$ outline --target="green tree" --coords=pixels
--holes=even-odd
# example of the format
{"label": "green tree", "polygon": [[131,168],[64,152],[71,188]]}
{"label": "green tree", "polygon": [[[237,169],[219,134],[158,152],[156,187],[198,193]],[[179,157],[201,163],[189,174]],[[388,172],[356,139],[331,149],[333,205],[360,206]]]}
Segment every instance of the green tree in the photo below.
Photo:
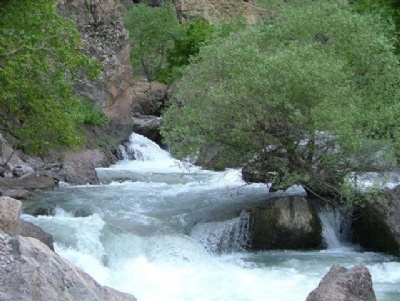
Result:
{"label": "green tree", "polygon": [[126,14],[124,18],[125,27],[128,29],[132,47],[131,56],[132,65],[146,76],[149,81],[153,81],[158,73],[165,64],[168,50],[172,48],[174,39],[183,33],[183,29],[180,25],[175,12],[171,5],[165,5],[158,7],[151,7],[144,4],[139,4],[132,7]]}
{"label": "green tree", "polygon": [[186,70],[165,112],[162,133],[174,154],[180,157],[193,156],[200,151],[218,152],[216,159],[217,167],[232,166],[242,166],[252,161],[258,163],[258,172],[279,188],[299,183],[315,195],[340,195],[346,188],[345,178],[352,172],[388,168],[391,150],[398,140],[399,96],[399,79],[400,73],[397,58],[393,53],[394,43],[388,23],[382,21],[376,16],[355,13],[346,1],[309,1],[305,3],[292,3],[281,7],[279,15],[264,24],[249,26],[244,30],[214,41],[202,49],[195,62]]}
{"label": "green tree", "polygon": [[169,84],[181,76],[183,68],[190,63],[190,58],[196,56],[203,45],[212,39],[214,30],[213,25],[209,23],[205,20],[200,18],[196,18],[185,24],[181,24],[182,29],[183,29],[180,35],[175,37],[173,41],[173,46],[167,51],[166,66],[159,71],[157,75],[157,80]]}
{"label": "green tree", "polygon": [[1,130],[6,132],[23,142],[25,150],[32,153],[39,153],[49,148],[64,146],[77,147],[82,141],[82,135],[78,129],[79,125],[83,124],[82,104],[80,100],[74,96],[72,84],[79,71],[84,71],[91,76],[95,76],[99,70],[97,63],[82,54],[79,34],[73,22],[62,17],[57,13],[56,0],[40,1],[29,1],[10,0],[0,2],[0,122]]}

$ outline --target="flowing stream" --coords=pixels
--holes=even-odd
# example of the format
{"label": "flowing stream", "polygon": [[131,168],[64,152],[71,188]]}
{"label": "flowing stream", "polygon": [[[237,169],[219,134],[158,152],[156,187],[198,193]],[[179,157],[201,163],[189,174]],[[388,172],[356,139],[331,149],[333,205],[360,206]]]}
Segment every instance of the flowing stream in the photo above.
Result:
{"label": "flowing stream", "polygon": [[[379,301],[400,301],[400,264],[397,258],[382,254],[362,251],[346,243],[344,217],[331,209],[322,210],[320,215],[327,249],[310,251],[281,251],[247,252],[249,217],[245,211],[234,217],[224,218],[237,209],[266,202],[272,196],[301,193],[301,189],[293,188],[287,191],[269,194],[266,186],[260,184],[244,185],[239,170],[219,172],[204,171],[195,166],[172,159],[169,154],[142,136],[133,134],[125,155],[134,156],[137,160],[123,160],[113,166],[96,170],[103,185],[70,187],[37,193],[42,202],[26,203],[23,218],[40,226],[54,236],[56,252],[71,262],[82,268],[100,283],[135,295],[139,301],[303,301],[335,262],[350,268],[361,263],[367,265],[373,277],[374,288]],[[57,206],[54,216],[29,216],[38,207],[47,207],[53,203]]]}

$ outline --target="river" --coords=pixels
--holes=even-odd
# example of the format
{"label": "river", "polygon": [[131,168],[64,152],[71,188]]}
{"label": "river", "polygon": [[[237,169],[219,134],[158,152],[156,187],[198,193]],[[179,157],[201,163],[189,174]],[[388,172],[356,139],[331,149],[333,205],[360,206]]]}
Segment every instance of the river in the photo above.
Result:
{"label": "river", "polygon": [[[100,283],[134,295],[141,301],[303,301],[334,263],[350,267],[360,264],[366,264],[372,275],[374,288],[379,301],[400,301],[400,263],[397,258],[383,254],[363,251],[356,246],[348,244],[336,229],[343,219],[334,212],[325,212],[322,217],[327,250],[295,251],[284,250],[278,251],[246,252],[248,219],[245,213],[238,217],[223,221],[207,222],[210,216],[219,216],[226,210],[232,210],[246,204],[258,204],[278,195],[302,193],[300,188],[293,188],[289,191],[270,194],[266,186],[259,184],[245,185],[241,179],[240,171],[232,170],[221,172],[204,171],[195,166],[172,159],[168,153],[144,137],[133,134],[127,151],[134,153],[138,161],[123,160],[108,168],[97,169],[98,175],[103,184],[73,187],[66,185],[54,191],[39,192],[35,195],[43,201],[25,204],[23,218],[36,224],[54,236],[56,252],[88,273]],[[47,206],[56,204],[55,216],[33,216],[29,214],[39,207]]]}

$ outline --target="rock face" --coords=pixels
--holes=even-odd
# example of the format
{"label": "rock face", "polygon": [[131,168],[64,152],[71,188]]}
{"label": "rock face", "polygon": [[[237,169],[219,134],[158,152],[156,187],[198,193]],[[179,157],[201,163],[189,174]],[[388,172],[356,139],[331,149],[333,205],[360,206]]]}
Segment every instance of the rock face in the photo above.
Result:
{"label": "rock face", "polygon": [[175,0],[174,3],[178,13],[184,20],[189,20],[200,16],[211,23],[215,23],[234,17],[241,16],[245,18],[248,23],[255,23],[259,20],[267,18],[269,14],[256,0],[239,1],[237,0]]}
{"label": "rock face", "polygon": [[382,192],[381,199],[363,208],[359,209],[355,214],[355,218],[353,222],[354,241],[365,248],[392,254],[400,257],[400,185],[391,190],[386,190]]}
{"label": "rock face", "polygon": [[8,197],[0,197],[0,230],[10,235],[21,235],[30,237],[35,238],[43,242],[49,248],[54,251],[53,240],[51,235],[45,232],[37,226],[29,222],[20,219],[21,209],[21,202],[12,198]]}
{"label": "rock face", "polygon": [[355,267],[351,269],[347,269],[338,265],[334,265],[328,273],[324,277],[317,288],[308,295],[306,301],[376,301],[376,297],[372,285],[371,275],[366,267]]}
{"label": "rock face", "polygon": [[90,81],[82,77],[78,82],[75,87],[77,94],[89,99],[103,109],[104,112],[112,119],[114,119],[123,124],[131,123],[130,108],[132,100],[130,87],[133,75],[129,57],[130,53],[130,45],[127,32],[123,27],[122,20],[125,8],[119,1],[109,0],[61,0],[58,6],[60,13],[64,16],[68,17],[75,21],[81,34],[83,46],[83,50],[86,54],[99,60],[103,71],[97,80]]}
{"label": "rock face", "polygon": [[57,174],[58,178],[63,181],[67,182],[71,184],[79,185],[86,184],[98,184],[99,182],[96,174],[95,167],[106,167],[115,162],[115,158],[108,156],[102,151],[98,149],[94,150],[83,150],[79,152],[66,152],[64,155],[63,162],[61,167]]}
{"label": "rock face", "polygon": [[286,249],[297,249],[318,248],[322,247],[321,227],[316,209],[312,202],[302,197],[293,196],[293,197],[280,198],[272,200],[262,207],[253,208],[250,212],[251,236],[251,245],[253,250]]}
{"label": "rock face", "polygon": [[38,240],[22,236],[10,237],[4,233],[0,233],[0,300],[14,301],[39,301],[43,300],[52,301],[110,301],[132,301],[136,300],[133,296],[119,292],[111,288],[102,286],[84,272],[63,259]]}

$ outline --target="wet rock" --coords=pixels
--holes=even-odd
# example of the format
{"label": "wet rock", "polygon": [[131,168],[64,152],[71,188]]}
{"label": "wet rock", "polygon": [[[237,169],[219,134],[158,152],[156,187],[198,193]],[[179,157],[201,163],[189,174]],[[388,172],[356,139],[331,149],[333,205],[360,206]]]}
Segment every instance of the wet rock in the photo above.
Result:
{"label": "wet rock", "polygon": [[334,265],[321,281],[318,287],[308,295],[306,301],[376,301],[376,297],[373,289],[371,276],[367,268],[363,266],[355,267],[351,269],[347,269],[338,265]]}
{"label": "wet rock", "polygon": [[80,208],[76,210],[74,214],[74,217],[87,217],[91,215],[92,214],[89,209],[85,208]]}
{"label": "wet rock", "polygon": [[28,237],[17,236],[13,238],[4,235],[0,235],[0,245],[3,244],[7,248],[1,249],[5,256],[0,258],[8,258],[3,263],[0,259],[0,264],[5,265],[0,270],[0,300],[15,301],[29,301],[36,300],[57,301],[61,300],[76,301],[134,301],[136,300],[133,296],[119,292],[111,288],[99,285],[96,281],[83,271],[62,258],[52,251],[45,245],[36,239]]}
{"label": "wet rock", "polygon": [[2,196],[9,196],[9,197],[21,200],[26,199],[30,196],[30,192],[28,190],[20,189],[7,189],[5,190],[0,192]]}
{"label": "wet rock", "polygon": [[400,185],[391,190],[389,189],[384,190],[378,197],[375,202],[357,210],[354,215],[355,217],[353,223],[354,240],[364,248],[400,256]]}
{"label": "wet rock", "polygon": [[156,142],[157,143],[161,143],[161,141],[160,128],[162,123],[162,119],[161,117],[153,116],[141,116],[139,117],[135,117],[134,122],[134,132],[144,136],[151,140]]}
{"label": "wet rock", "polygon": [[55,212],[54,208],[50,207],[41,207],[34,209],[34,210],[31,214],[36,217],[39,216],[52,216],[56,213]]}
{"label": "wet rock", "polygon": [[35,238],[39,240],[47,246],[53,251],[54,251],[53,239],[52,235],[51,235],[44,231],[39,227],[27,221],[21,220],[20,221],[20,231],[18,234],[22,236]]}
{"label": "wet rock", "polygon": [[100,167],[105,167],[115,162],[114,159],[109,156],[103,151],[99,149],[92,150],[85,150],[78,152],[66,152],[64,155],[62,166],[57,175],[59,180],[72,184],[76,185],[91,184],[98,184],[99,180],[97,176],[95,168]]}
{"label": "wet rock", "polygon": [[321,227],[316,209],[312,201],[302,197],[294,196],[292,197],[279,198],[271,200],[265,205],[261,207],[254,208],[250,211],[251,237],[251,245],[253,250],[288,249],[297,249],[322,248],[322,242]]}

